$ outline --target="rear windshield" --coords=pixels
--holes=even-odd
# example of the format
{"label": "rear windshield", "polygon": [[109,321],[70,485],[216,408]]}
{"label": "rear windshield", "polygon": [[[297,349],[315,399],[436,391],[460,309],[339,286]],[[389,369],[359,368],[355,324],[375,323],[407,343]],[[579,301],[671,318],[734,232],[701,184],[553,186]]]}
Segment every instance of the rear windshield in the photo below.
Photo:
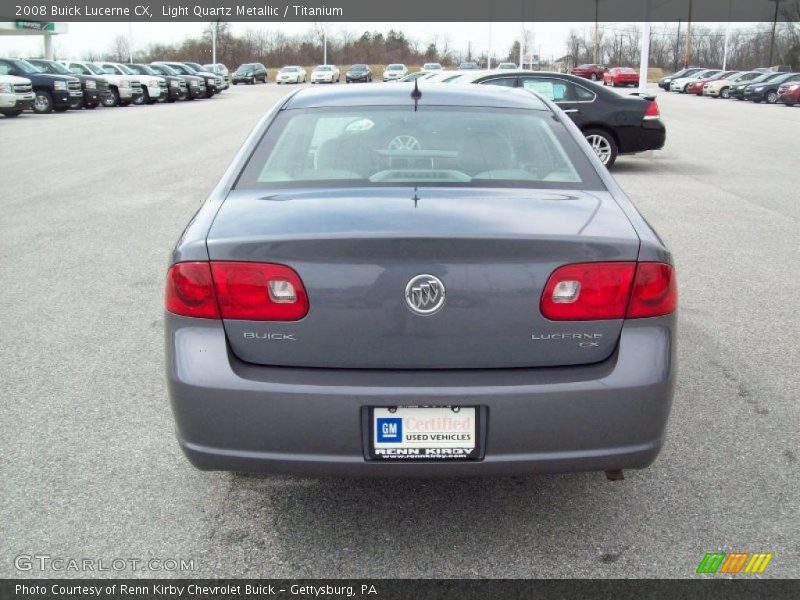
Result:
{"label": "rear windshield", "polygon": [[545,111],[459,107],[420,107],[416,112],[410,107],[370,107],[297,109],[281,111],[262,138],[236,184],[237,189],[266,188],[370,187],[396,185],[490,187],[520,187],[566,189],[605,189],[593,166],[563,125]]}

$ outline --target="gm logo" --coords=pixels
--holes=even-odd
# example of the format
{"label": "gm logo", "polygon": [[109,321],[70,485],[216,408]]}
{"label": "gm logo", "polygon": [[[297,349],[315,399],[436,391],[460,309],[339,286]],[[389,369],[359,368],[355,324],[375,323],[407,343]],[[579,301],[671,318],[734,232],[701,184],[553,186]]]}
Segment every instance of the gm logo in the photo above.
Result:
{"label": "gm logo", "polygon": [[764,572],[767,566],[773,557],[773,553],[747,553],[737,552],[731,553],[718,552],[714,553],[706,553],[696,571],[698,573],[715,574],[737,574],[741,573],[750,574],[760,574]]}
{"label": "gm logo", "polygon": [[377,443],[385,443],[402,442],[403,438],[402,425],[402,418],[377,418]]}

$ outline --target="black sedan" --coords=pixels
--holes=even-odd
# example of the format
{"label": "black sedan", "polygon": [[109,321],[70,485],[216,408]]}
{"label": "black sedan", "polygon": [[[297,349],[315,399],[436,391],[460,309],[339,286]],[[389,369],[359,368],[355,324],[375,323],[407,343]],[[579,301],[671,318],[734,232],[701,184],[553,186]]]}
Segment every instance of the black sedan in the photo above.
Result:
{"label": "black sedan", "polygon": [[372,82],[372,73],[370,67],[365,64],[353,64],[346,72],[346,83],[357,82]]}
{"label": "black sedan", "polygon": [[664,148],[666,136],[666,128],[660,117],[660,113],[655,97],[633,94],[625,96],[588,81],[584,78],[568,74],[526,71],[508,72],[504,71],[462,76],[451,83],[468,83],[487,84],[528,89],[550,99],[560,106],[578,126],[602,162],[610,168],[620,154],[631,154]]}
{"label": "black sedan", "polygon": [[757,78],[750,81],[739,83],[731,86],[729,92],[729,98],[740,100],[744,100],[745,89],[749,87],[753,87],[770,82],[774,79],[785,75],[785,73],[775,72],[769,72],[763,74]]}
{"label": "black sedan", "polygon": [[[28,62],[37,67],[45,73],[75,77],[81,81],[82,93],[82,106],[88,109],[93,109],[100,105],[103,97],[109,93],[109,87],[107,81],[101,77],[85,75],[72,72],[60,63],[52,60],[40,59],[28,59]],[[72,108],[80,108],[80,104],[77,100],[72,103]]]}
{"label": "black sedan", "polygon": [[782,84],[800,81],[800,73],[779,73],[763,82],[756,80],[747,85],[742,92],[743,99],[759,103],[763,101],[769,104],[776,104],[779,98],[778,89]]}

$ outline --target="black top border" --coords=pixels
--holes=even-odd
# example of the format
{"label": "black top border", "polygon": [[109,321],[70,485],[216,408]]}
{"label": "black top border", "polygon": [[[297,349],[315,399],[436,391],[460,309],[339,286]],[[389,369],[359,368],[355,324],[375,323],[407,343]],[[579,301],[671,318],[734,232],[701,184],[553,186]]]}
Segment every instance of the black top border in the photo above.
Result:
{"label": "black top border", "polygon": [[763,22],[800,20],[800,0],[462,0],[403,0],[399,2],[387,0],[313,0],[306,2],[293,0],[0,0],[0,20],[78,22],[198,22],[221,21],[269,23],[292,22],[565,22],[674,22],[691,20],[695,22]]}

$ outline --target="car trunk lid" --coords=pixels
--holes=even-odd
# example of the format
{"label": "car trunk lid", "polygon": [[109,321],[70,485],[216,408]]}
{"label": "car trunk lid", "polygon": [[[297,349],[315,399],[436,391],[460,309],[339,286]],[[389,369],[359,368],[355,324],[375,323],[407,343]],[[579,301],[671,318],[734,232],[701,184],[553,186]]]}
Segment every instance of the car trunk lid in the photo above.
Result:
{"label": "car trunk lid", "polygon": [[[504,368],[585,364],[607,359],[615,347],[623,320],[556,322],[543,317],[538,306],[548,276],[560,265],[581,262],[636,260],[640,241],[627,218],[609,193],[560,190],[531,190],[399,187],[316,191],[233,191],[221,208],[206,240],[211,260],[270,262],[289,266],[299,274],[309,297],[309,313],[297,322],[225,320],[225,328],[233,352],[242,360],[264,365],[343,368]],[[413,312],[406,299],[406,289],[411,279],[422,274],[436,276],[445,286],[445,305],[428,317]]]}

